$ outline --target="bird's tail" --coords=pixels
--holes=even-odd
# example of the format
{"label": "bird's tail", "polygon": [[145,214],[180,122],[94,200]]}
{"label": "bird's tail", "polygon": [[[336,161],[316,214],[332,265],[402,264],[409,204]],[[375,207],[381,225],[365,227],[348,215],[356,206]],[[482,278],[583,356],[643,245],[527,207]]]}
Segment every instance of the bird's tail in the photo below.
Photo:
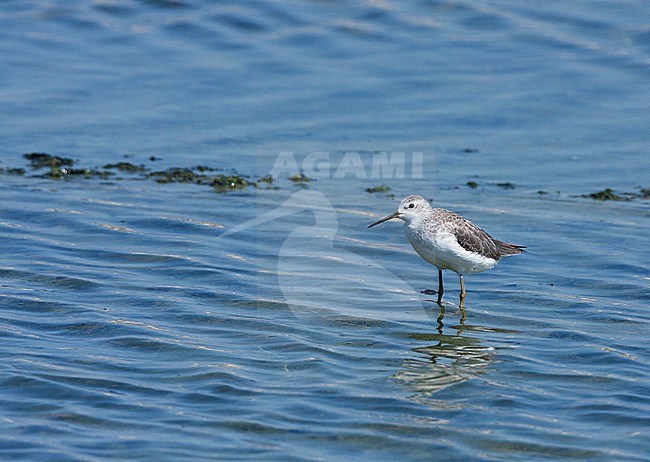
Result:
{"label": "bird's tail", "polygon": [[516,255],[522,253],[527,246],[524,246],[508,243],[501,241],[495,239],[494,241],[499,251],[501,256],[507,256]]}

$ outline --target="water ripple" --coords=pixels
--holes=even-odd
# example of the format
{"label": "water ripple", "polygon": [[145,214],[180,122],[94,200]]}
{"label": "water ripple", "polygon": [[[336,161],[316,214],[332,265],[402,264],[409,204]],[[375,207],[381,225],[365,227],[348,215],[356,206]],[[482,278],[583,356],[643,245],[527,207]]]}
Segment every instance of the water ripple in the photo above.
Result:
{"label": "water ripple", "polygon": [[[645,237],[649,224],[648,201],[599,202],[579,196],[607,188],[637,192],[647,179],[647,95],[648,35],[645,6],[638,2],[497,2],[361,2],[332,5],[316,2],[203,2],[196,0],[97,2],[8,2],[0,15],[0,47],[3,53],[0,182],[2,260],[0,264],[0,423],[0,460],[343,460],[347,459],[450,460],[646,460],[650,353],[647,346],[650,257]],[[435,287],[436,270],[416,257],[396,223],[372,233],[364,227],[376,217],[392,211],[400,197],[417,191],[471,218],[499,237],[528,245],[528,252],[483,274],[467,276],[466,312],[457,312],[458,278],[447,274],[444,310],[420,292]],[[309,152],[328,151],[328,163],[301,187],[287,179],[291,172],[274,173],[274,189],[252,189],[219,196],[207,186],[156,183],[122,173],[103,179],[77,178],[53,180],[24,164],[21,153],[43,149],[91,168],[124,159],[156,169],[207,164],[261,177],[270,173],[279,152],[292,151],[299,169]],[[376,152],[425,152],[422,179],[409,174],[378,178],[370,164]],[[338,168],[347,152],[358,152],[363,169],[341,176]],[[384,183],[394,196],[364,192]],[[297,204],[296,196],[321,200]]]}

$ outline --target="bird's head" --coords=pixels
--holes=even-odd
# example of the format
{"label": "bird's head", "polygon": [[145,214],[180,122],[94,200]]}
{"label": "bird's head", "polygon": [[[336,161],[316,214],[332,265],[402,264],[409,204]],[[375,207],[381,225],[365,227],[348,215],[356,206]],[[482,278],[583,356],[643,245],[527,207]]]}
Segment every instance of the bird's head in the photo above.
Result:
{"label": "bird's head", "polygon": [[401,201],[396,212],[381,219],[369,225],[368,228],[372,227],[392,219],[397,218],[409,222],[416,217],[421,215],[425,211],[431,208],[431,207],[427,200],[419,195],[409,195]]}

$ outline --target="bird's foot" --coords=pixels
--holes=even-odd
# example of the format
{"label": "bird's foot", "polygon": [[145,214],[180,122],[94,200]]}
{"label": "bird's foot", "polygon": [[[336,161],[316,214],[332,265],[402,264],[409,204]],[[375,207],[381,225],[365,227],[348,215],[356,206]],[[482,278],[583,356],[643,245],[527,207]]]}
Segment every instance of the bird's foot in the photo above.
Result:
{"label": "bird's foot", "polygon": [[437,291],[432,289],[428,289],[421,291],[421,294],[428,295],[433,295],[437,294]]}

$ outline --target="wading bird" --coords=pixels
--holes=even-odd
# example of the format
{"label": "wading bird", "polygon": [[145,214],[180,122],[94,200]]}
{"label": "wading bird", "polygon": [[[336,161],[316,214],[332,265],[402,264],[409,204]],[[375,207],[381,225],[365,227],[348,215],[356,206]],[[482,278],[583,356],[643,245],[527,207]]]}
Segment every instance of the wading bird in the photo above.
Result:
{"label": "wading bird", "polygon": [[495,266],[501,257],[520,254],[525,250],[524,246],[499,241],[468,220],[453,212],[442,208],[432,208],[428,201],[418,195],[409,195],[402,200],[397,211],[369,225],[369,228],[395,218],[404,220],[406,237],[416,251],[424,260],[437,267],[439,281],[437,303],[441,305],[444,291],[443,280],[443,270],[451,270],[457,273],[460,279],[460,305],[462,309],[466,295],[463,276],[467,274],[482,272]]}

